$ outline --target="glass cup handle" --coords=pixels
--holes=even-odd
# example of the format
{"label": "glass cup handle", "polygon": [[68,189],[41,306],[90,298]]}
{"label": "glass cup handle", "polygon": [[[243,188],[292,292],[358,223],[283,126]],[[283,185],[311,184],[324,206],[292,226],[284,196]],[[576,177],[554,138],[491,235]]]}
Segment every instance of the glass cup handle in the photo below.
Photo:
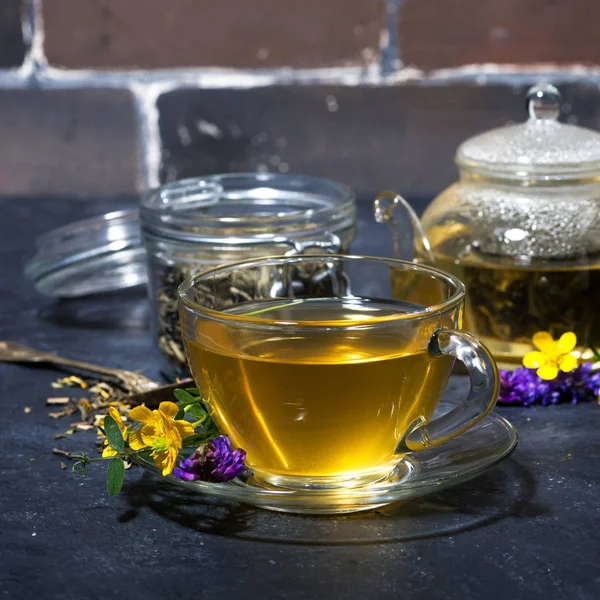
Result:
{"label": "glass cup handle", "polygon": [[441,444],[463,433],[475,424],[491,411],[495,405],[499,389],[499,378],[496,364],[488,349],[472,335],[464,331],[445,329],[440,329],[433,334],[428,349],[430,356],[435,357],[446,355],[453,356],[465,364],[471,381],[470,390],[464,402],[443,415],[431,421],[420,420],[414,423],[406,436],[400,441],[397,452],[413,452],[427,449]]}

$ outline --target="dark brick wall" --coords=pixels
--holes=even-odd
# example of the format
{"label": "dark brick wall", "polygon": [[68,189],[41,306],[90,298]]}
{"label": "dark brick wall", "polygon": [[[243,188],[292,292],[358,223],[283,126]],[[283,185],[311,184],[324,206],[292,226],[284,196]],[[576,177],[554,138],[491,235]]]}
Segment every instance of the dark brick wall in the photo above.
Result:
{"label": "dark brick wall", "polygon": [[311,173],[344,181],[361,193],[371,194],[380,188],[393,188],[419,194],[433,194],[453,181],[456,175],[452,159],[457,144],[466,137],[485,128],[523,117],[522,100],[509,88],[461,86],[433,87],[409,85],[396,87],[358,87],[328,86],[270,87],[247,90],[181,90],[162,96],[159,102],[161,131],[164,142],[163,180],[223,171],[262,171]]}
{"label": "dark brick wall", "polygon": [[377,62],[380,35],[385,26],[383,0],[304,0],[287,2],[280,0],[53,0],[44,2],[44,18],[46,26],[46,50],[50,63],[71,68],[157,68],[211,66],[241,68],[288,67],[305,68]]}
{"label": "dark brick wall", "polygon": [[21,16],[22,4],[20,0],[1,0],[0,5],[0,68],[11,67],[18,67],[23,61],[25,53],[25,44],[21,24]]}
{"label": "dark brick wall", "polygon": [[[257,171],[310,173],[344,181],[364,197],[383,189],[391,188],[410,195],[431,197],[458,178],[453,158],[457,146],[466,138],[490,128],[526,119],[524,96],[528,86],[517,86],[456,84],[443,86],[425,86],[414,84],[388,87],[306,86],[275,86],[245,90],[179,90],[163,95],[158,101],[163,149],[162,180],[231,171]],[[580,125],[600,128],[600,92],[597,86],[569,85],[560,87]]]}
{"label": "dark brick wall", "polygon": [[571,63],[600,64],[600,48],[597,25],[600,19],[600,2],[596,0],[403,0],[398,21],[401,58],[406,64],[415,65],[425,70],[453,67],[476,63],[510,63],[521,64],[536,63],[567,64]]}
{"label": "dark brick wall", "polygon": [[[457,144],[475,133],[510,122],[525,120],[524,94],[528,86],[544,79],[560,83],[566,98],[562,118],[599,129],[600,46],[595,28],[600,16],[600,1],[586,0],[251,0],[0,0],[0,194],[127,195],[145,186],[176,178],[220,172],[253,170],[315,174],[345,181],[366,198],[381,188],[395,188],[410,196],[432,197],[457,177],[453,159]],[[33,57],[27,54],[32,30],[37,43]]]}
{"label": "dark brick wall", "polygon": [[0,91],[0,194],[5,195],[37,195],[118,196],[134,193],[139,186],[141,179],[138,150],[137,125],[131,95],[127,90],[102,89],[58,90],[21,89]]}

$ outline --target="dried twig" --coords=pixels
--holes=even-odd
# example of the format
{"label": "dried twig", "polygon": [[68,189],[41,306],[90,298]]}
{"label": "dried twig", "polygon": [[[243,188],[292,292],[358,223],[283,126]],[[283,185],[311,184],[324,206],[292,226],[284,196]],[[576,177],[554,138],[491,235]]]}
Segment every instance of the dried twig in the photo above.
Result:
{"label": "dried twig", "polygon": [[74,453],[57,448],[53,448],[52,450],[53,454],[55,454],[66,458],[70,460],[75,459],[82,460],[85,458],[83,455],[75,454]]}
{"label": "dried twig", "polygon": [[46,399],[46,405],[50,406],[59,405],[65,405],[69,403],[70,399],[67,397],[51,397]]}

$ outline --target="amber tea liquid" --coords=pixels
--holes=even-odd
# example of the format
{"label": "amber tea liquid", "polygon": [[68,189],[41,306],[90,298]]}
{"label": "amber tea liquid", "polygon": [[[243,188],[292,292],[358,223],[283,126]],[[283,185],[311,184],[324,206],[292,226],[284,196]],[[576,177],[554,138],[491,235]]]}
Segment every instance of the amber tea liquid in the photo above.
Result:
{"label": "amber tea liquid", "polygon": [[[262,473],[306,477],[333,477],[388,470],[400,458],[394,454],[398,442],[413,422],[420,417],[429,419],[438,403],[452,368],[451,357],[431,358],[424,348],[416,348],[415,336],[407,333],[405,339],[387,329],[359,328],[344,332],[298,328],[284,334],[282,329],[269,334],[248,328],[234,329],[225,323],[204,321],[196,323],[195,340],[185,339],[191,369],[199,387],[207,397],[209,408],[220,429],[229,434],[233,444],[247,450],[247,464]],[[353,321],[418,310],[418,306],[389,301],[346,300],[331,298],[292,301],[283,306],[281,300],[267,300],[245,305],[239,314],[253,314],[267,321],[321,322],[336,320]]]}

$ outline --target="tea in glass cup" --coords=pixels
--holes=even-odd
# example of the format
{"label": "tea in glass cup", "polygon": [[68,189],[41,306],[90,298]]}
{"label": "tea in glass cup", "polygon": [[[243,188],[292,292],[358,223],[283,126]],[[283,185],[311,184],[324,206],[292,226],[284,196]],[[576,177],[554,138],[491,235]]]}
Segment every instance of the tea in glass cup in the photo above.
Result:
{"label": "tea in glass cup", "polygon": [[[465,290],[458,280],[437,270],[395,260],[327,255],[257,259],[218,268],[188,280],[180,288],[181,323],[191,370],[219,429],[230,437],[233,445],[247,450],[247,463],[256,477],[275,485],[320,488],[363,484],[387,475],[405,453],[436,445],[460,433],[484,416],[493,406],[498,386],[496,369],[487,351],[470,335],[453,329],[460,326]],[[464,358],[479,386],[462,406],[431,422],[458,353]],[[391,271],[404,273],[411,286],[410,301],[394,299],[390,289]],[[250,293],[240,294],[235,281],[241,276],[256,282]],[[425,299],[440,298],[435,305],[419,304],[419,289]],[[297,273],[311,271],[313,284]]]}

